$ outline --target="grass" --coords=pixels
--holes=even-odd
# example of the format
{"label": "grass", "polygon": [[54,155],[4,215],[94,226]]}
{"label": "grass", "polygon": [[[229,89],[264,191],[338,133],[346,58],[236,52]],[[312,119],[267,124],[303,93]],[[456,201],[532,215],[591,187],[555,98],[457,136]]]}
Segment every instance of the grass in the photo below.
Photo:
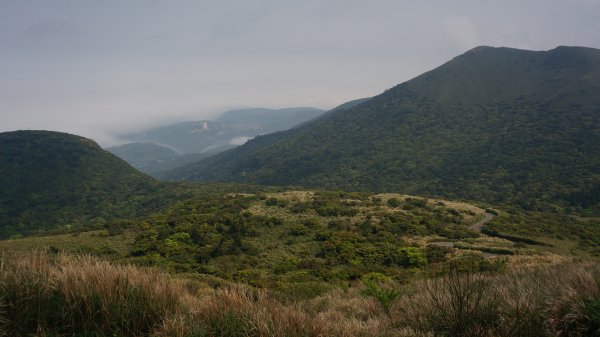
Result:
{"label": "grass", "polygon": [[424,280],[416,283],[409,294],[396,303],[391,312],[397,324],[407,326],[424,335],[465,336],[595,336],[600,332],[596,312],[599,295],[600,267],[595,264],[571,261],[572,262],[526,268],[521,268],[499,275],[493,276],[482,274],[455,274],[435,279]]}
{"label": "grass", "polygon": [[[3,310],[0,322],[0,331],[6,336],[91,336],[95,337],[122,336],[171,336],[175,337],[220,336],[377,336],[381,330],[373,328],[373,324],[381,325],[374,318],[365,320],[348,315],[342,316],[329,308],[313,315],[299,305],[285,305],[263,291],[236,285],[200,292],[188,282],[173,278],[157,270],[127,266],[120,266],[89,256],[50,255],[46,253],[4,254],[0,269],[0,300]],[[361,297],[356,303],[361,306],[365,302],[371,303],[370,308],[376,312],[368,317],[376,316],[380,310],[369,300]]]}
{"label": "grass", "polygon": [[156,270],[142,270],[129,266],[116,266],[88,255],[76,257],[61,255],[54,256],[42,253],[24,255],[3,255],[0,279],[0,297],[3,304],[4,314],[3,331],[10,336],[26,336],[30,334],[42,332],[49,335],[114,336],[138,336],[152,332],[165,317],[178,315],[182,312],[185,293],[182,286],[170,280],[166,275]]}
{"label": "grass", "polygon": [[512,249],[496,247],[489,247],[473,245],[470,244],[457,242],[458,243],[454,243],[454,247],[465,250],[474,250],[497,255],[514,255],[515,251]]}
{"label": "grass", "polygon": [[121,260],[126,259],[130,251],[135,238],[136,233],[132,231],[124,231],[120,234],[116,235],[110,235],[107,230],[94,230],[96,231],[81,232],[70,234],[66,234],[46,236],[34,236],[17,239],[0,241],[0,250],[7,251],[30,251],[37,250],[60,251],[73,254],[89,254],[99,256],[112,260]]}
{"label": "grass", "polygon": [[497,337],[596,336],[600,330],[600,265],[574,260],[531,267],[518,267],[504,273],[452,273],[442,277],[424,278],[402,286],[380,275],[356,282],[346,289],[335,288],[315,297],[281,302],[273,292],[231,283],[209,287],[199,281],[178,279],[154,269],[117,265],[86,255],[80,256],[40,253],[18,254],[3,254],[0,269],[0,301],[2,305],[0,328],[4,336],[89,336],[93,337],[126,336],[182,337],[219,336],[269,337],[273,336],[407,336],[417,337],[434,336]]}

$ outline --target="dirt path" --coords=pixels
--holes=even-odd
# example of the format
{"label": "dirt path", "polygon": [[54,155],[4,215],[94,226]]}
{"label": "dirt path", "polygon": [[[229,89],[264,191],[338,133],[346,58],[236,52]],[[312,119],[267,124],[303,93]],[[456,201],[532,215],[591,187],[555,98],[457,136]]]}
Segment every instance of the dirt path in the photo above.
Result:
{"label": "dirt path", "polygon": [[[485,215],[484,219],[481,220],[475,224],[470,227],[469,228],[469,229],[477,232],[481,232],[483,226],[491,221],[494,217],[494,215],[490,213],[486,212],[483,214]],[[442,242],[435,242],[429,243],[432,245],[444,247],[452,248],[455,246],[453,242],[440,241]],[[490,257],[496,256],[495,254],[487,253],[483,253],[482,251],[482,255],[487,258]]]}
{"label": "dirt path", "polygon": [[485,217],[485,218],[481,220],[469,228],[469,229],[474,231],[481,232],[483,226],[491,221],[494,217],[494,215],[490,213],[486,212],[484,213]]}

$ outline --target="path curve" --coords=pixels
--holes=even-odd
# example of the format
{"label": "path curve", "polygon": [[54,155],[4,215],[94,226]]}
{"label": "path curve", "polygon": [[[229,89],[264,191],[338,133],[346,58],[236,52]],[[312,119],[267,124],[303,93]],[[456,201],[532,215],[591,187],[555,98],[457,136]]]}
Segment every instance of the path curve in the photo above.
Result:
{"label": "path curve", "polygon": [[481,232],[483,226],[491,221],[494,217],[494,215],[490,213],[486,212],[483,214],[485,215],[484,219],[481,220],[469,228],[469,229],[477,232]]}
{"label": "path curve", "polygon": [[[483,226],[491,221],[494,217],[494,215],[490,213],[486,212],[484,214],[484,219],[481,220],[475,224],[469,227],[470,230],[475,231],[479,233],[481,232]],[[436,242],[428,243],[431,245],[451,248],[455,247],[454,242],[450,242],[442,241],[440,242]],[[487,254],[488,255],[487,257],[495,256],[495,254],[486,253],[483,253],[484,255]]]}

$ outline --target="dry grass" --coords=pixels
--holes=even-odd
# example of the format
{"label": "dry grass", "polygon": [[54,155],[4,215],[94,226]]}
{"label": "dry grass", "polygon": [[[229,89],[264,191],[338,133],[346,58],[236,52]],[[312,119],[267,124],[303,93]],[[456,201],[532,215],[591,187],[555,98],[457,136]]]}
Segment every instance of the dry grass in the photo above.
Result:
{"label": "dry grass", "polygon": [[252,337],[299,336],[314,337],[337,336],[462,336],[466,337],[551,336],[596,336],[600,330],[600,267],[595,264],[573,260],[536,267],[519,267],[500,275],[474,274],[454,274],[439,278],[421,280],[401,290],[403,295],[392,306],[388,316],[378,301],[364,295],[362,286],[358,283],[346,290],[335,289],[313,299],[282,303],[264,291],[236,285],[213,289],[203,288],[201,292],[194,291],[187,281],[175,279],[157,270],[117,265],[88,256],[51,255],[39,253],[29,254],[5,254],[0,265],[0,326],[4,336],[87,336],[96,337],[119,336],[190,337],[211,336],[247,336]]}
{"label": "dry grass", "polygon": [[182,337],[221,336],[383,336],[389,327],[389,321],[373,301],[353,292],[349,297],[339,293],[331,293],[319,300],[328,304],[316,311],[317,303],[283,304],[262,291],[240,286],[232,286],[203,292],[201,296],[192,295],[185,281],[174,279],[158,270],[116,265],[88,256],[50,255],[43,253],[25,254],[4,254],[0,268],[0,300],[4,310],[0,323],[1,331],[7,336],[141,336],[145,335]]}
{"label": "dry grass", "polygon": [[405,326],[425,335],[462,336],[468,337],[489,336],[505,337],[514,336],[526,337],[531,336],[597,336],[600,332],[600,267],[596,264],[568,261],[569,262],[528,268],[519,268],[498,276],[487,276],[479,274],[456,274],[440,278],[417,282],[409,294],[395,304],[392,317],[397,325]]}
{"label": "dry grass", "polygon": [[45,332],[57,335],[74,332],[86,335],[107,336],[116,333],[121,336],[135,336],[152,331],[154,327],[163,317],[177,315],[182,308],[180,297],[184,292],[182,287],[172,281],[164,274],[155,270],[142,270],[129,266],[118,266],[87,256],[73,257],[64,255],[52,256],[40,253],[24,255],[3,255],[0,273],[0,297],[4,305],[5,324],[3,329],[11,336],[25,336],[31,333]]}
{"label": "dry grass", "polygon": [[0,251],[20,251],[27,252],[35,250],[58,250],[73,254],[84,254],[101,255],[112,260],[118,260],[123,259],[128,256],[137,233],[133,231],[126,231],[122,234],[114,236],[109,236],[106,230],[98,230],[87,232],[46,236],[34,236],[11,240],[0,240]]}
{"label": "dry grass", "polygon": [[285,191],[287,192],[271,193],[267,194],[267,197],[290,202],[310,202],[314,200],[314,191]]}

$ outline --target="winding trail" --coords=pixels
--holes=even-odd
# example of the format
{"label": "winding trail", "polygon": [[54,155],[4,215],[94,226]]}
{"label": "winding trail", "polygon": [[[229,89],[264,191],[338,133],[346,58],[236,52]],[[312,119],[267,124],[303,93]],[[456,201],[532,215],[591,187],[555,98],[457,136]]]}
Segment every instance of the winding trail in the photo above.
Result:
{"label": "winding trail", "polygon": [[477,232],[481,232],[483,226],[491,221],[494,217],[494,215],[490,213],[486,212],[484,213],[485,217],[485,218],[481,220],[469,228],[469,229]]}
{"label": "winding trail", "polygon": [[[482,227],[486,224],[490,222],[494,217],[494,215],[490,213],[486,212],[484,214],[484,219],[481,220],[468,228],[471,230],[480,233],[481,233]],[[430,244],[432,245],[451,248],[455,247],[454,242],[434,242]],[[494,254],[486,253],[481,253],[485,256],[488,257],[495,256]]]}

